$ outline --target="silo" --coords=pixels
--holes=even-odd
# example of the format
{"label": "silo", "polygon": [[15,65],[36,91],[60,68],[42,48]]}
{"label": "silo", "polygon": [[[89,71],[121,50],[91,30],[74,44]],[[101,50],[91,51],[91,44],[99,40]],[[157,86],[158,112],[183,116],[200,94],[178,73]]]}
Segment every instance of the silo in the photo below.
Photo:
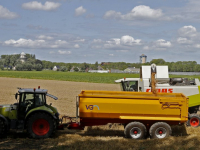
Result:
{"label": "silo", "polygon": [[140,57],[140,63],[146,63],[147,57],[146,55],[142,54]]}

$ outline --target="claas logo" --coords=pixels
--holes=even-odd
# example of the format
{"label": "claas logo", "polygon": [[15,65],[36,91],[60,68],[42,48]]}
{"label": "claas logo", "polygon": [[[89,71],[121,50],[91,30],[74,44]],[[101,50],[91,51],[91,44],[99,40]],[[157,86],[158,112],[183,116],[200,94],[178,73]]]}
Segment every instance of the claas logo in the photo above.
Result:
{"label": "claas logo", "polygon": [[[170,89],[157,89],[156,88],[157,92],[162,93],[173,93],[173,89],[169,88]],[[146,89],[146,92],[152,92],[151,89]]]}
{"label": "claas logo", "polygon": [[89,110],[93,110],[95,106],[96,107],[99,109],[97,110],[100,110],[98,105],[86,105],[86,109]]}

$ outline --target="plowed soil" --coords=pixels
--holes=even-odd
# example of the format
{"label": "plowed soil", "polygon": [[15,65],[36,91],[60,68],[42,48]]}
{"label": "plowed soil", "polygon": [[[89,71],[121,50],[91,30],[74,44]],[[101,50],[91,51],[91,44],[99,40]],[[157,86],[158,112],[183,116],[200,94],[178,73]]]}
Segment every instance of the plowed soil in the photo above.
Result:
{"label": "plowed soil", "polygon": [[16,103],[16,102],[14,94],[18,91],[17,87],[26,88],[36,88],[39,86],[43,89],[48,89],[48,93],[49,93],[59,98],[57,99],[59,100],[55,100],[51,98],[47,98],[47,104],[52,103],[52,105],[56,107],[61,115],[75,116],[75,107],[76,97],[81,91],[82,90],[102,90],[119,91],[121,87],[117,84],[106,84],[96,83],[76,82],[63,81],[47,80],[29,79],[9,78],[4,78],[0,77],[0,104],[9,104]]}

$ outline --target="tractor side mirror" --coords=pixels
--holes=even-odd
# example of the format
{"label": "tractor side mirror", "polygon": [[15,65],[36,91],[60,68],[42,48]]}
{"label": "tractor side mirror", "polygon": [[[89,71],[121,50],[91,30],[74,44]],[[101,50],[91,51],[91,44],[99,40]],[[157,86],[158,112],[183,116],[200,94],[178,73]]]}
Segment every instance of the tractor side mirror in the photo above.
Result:
{"label": "tractor side mirror", "polygon": [[18,94],[17,92],[15,95],[15,99],[17,100]]}

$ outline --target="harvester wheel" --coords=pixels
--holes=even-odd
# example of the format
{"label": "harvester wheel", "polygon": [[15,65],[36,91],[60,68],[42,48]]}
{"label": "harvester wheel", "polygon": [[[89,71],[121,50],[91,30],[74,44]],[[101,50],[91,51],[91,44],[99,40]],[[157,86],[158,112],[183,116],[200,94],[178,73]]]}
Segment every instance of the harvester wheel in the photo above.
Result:
{"label": "harvester wheel", "polygon": [[138,139],[142,139],[146,136],[146,132],[147,132],[146,128],[144,124],[139,122],[132,122],[128,124],[127,124],[125,128],[124,133],[127,138]]}
{"label": "harvester wheel", "polygon": [[200,117],[196,114],[190,114],[187,122],[187,126],[198,127],[200,124]]}
{"label": "harvester wheel", "polygon": [[55,134],[55,128],[56,130],[55,123],[55,122],[53,118],[49,115],[45,113],[36,113],[34,114],[28,118],[27,125],[27,130],[29,134],[32,138],[49,138],[54,132]]}
{"label": "harvester wheel", "polygon": [[7,131],[5,122],[1,119],[0,120],[0,138],[7,136],[6,135],[6,131]]}
{"label": "harvester wheel", "polygon": [[172,134],[172,132],[171,128],[167,123],[163,122],[158,122],[156,123],[155,123],[150,127],[149,132],[151,138],[156,139],[160,139],[168,137]]}

